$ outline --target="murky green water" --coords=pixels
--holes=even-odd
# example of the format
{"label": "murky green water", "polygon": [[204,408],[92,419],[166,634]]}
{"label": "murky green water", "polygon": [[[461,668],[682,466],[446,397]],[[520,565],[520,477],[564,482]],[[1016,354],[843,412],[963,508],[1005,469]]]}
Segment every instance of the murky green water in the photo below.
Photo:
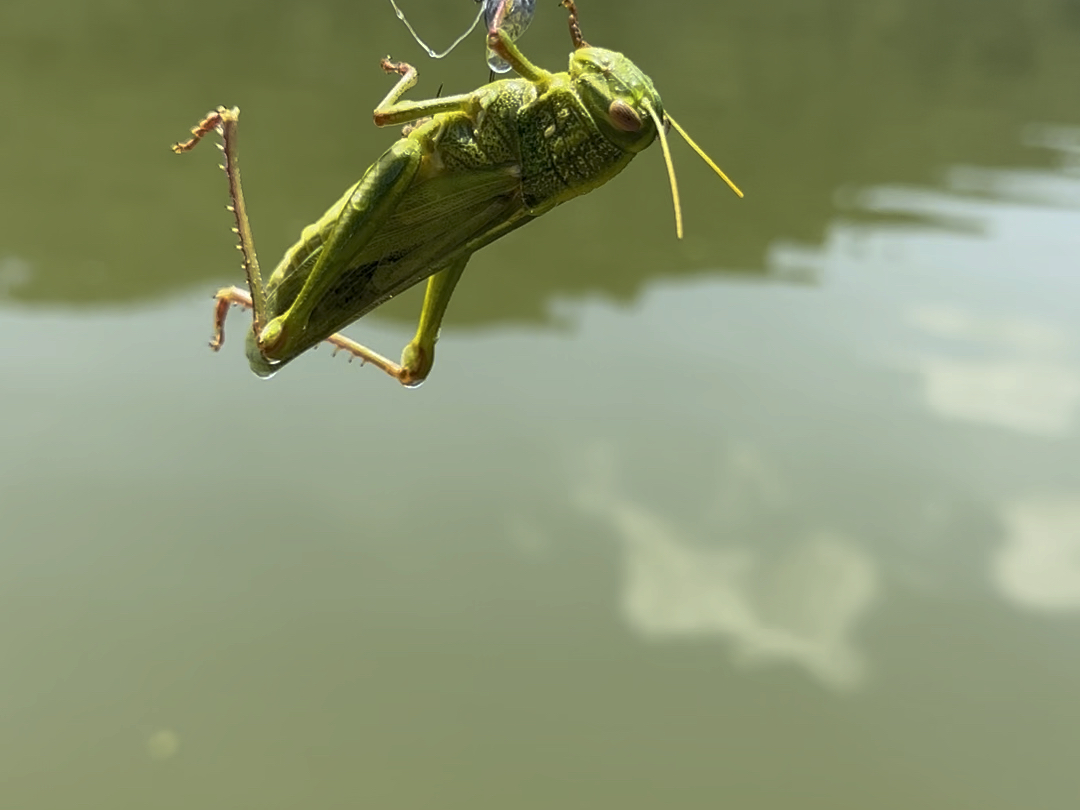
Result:
{"label": "murky green water", "polygon": [[[675,145],[688,237],[676,243],[660,151],[652,148],[607,187],[506,238],[475,257],[453,301],[432,379],[417,392],[319,350],[265,383],[247,372],[237,324],[219,357],[206,348],[213,290],[241,279],[213,149],[178,158],[167,150],[213,104],[240,104],[245,185],[265,265],[393,139],[370,124],[370,111],[389,86],[376,61],[388,52],[420,66],[419,96],[470,89],[487,76],[478,36],[443,63],[426,60],[384,2],[15,2],[0,10],[0,808],[66,808],[894,808],[1055,810],[1080,807],[1080,282],[1080,5],[1074,0],[845,0],[669,4],[579,0],[586,38],[629,53],[653,77],[669,109],[748,192],[738,202],[685,146]],[[392,356],[409,337],[419,299],[408,294],[349,331]],[[541,65],[561,68],[569,48],[563,12],[543,3],[521,47]],[[404,8],[429,40],[447,42],[471,20],[472,3],[411,0]]]}

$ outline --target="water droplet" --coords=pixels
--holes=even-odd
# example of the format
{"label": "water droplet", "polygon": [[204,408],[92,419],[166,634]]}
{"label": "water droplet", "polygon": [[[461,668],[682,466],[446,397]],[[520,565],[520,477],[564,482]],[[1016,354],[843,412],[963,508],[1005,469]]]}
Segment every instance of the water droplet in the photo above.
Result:
{"label": "water droplet", "polygon": [[[483,0],[485,29],[490,31],[501,6],[505,5],[501,27],[508,35],[511,40],[516,42],[527,29],[531,23],[535,13],[535,0]],[[510,70],[511,65],[489,49],[487,53],[488,66],[496,73],[504,73]]]}

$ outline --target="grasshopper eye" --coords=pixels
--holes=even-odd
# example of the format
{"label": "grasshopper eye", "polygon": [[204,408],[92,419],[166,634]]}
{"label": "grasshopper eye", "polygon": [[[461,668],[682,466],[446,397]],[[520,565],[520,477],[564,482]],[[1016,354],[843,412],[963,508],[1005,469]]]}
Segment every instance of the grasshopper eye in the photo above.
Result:
{"label": "grasshopper eye", "polygon": [[617,129],[627,132],[636,132],[640,130],[642,125],[642,120],[632,107],[623,101],[616,100],[611,103],[608,113],[610,121]]}

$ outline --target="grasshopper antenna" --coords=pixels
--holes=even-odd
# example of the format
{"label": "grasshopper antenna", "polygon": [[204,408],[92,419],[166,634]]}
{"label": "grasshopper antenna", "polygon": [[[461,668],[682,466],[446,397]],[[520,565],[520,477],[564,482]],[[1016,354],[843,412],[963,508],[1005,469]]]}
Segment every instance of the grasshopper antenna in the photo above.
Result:
{"label": "grasshopper antenna", "polygon": [[484,6],[481,7],[469,28],[456,39],[448,48],[441,52],[437,52],[423,41],[412,26],[405,17],[404,13],[398,6],[394,0],[389,0],[392,6],[396,15],[404,24],[417,43],[428,53],[430,57],[438,59],[445,57],[455,49],[464,39],[470,35],[480,21],[484,11]]}
{"label": "grasshopper antenna", "polygon": [[665,115],[663,121],[651,106],[646,104],[646,109],[657,128],[668,173],[675,213],[677,238],[683,239],[683,228],[681,207],[674,167],[666,134],[665,122],[670,123],[699,156],[719,175],[738,197],[743,198],[743,193],[711,159],[690,137],[682,127],[669,115]]}
{"label": "grasshopper antenna", "polygon": [[696,143],[688,134],[670,115],[666,115],[666,119],[699,156],[716,172],[739,198],[744,198],[743,193]]}
{"label": "grasshopper antenna", "polygon": [[575,49],[591,47],[584,39],[581,32],[578,18],[578,14],[574,0],[561,0],[560,5],[566,9],[569,13],[569,18],[568,22],[570,35]]}
{"label": "grasshopper antenna", "polygon": [[665,130],[665,125],[653,108],[651,104],[645,103],[645,108],[656,126],[660,140],[668,173],[674,208],[677,238],[683,239],[683,227],[680,200],[678,192],[676,177]]}

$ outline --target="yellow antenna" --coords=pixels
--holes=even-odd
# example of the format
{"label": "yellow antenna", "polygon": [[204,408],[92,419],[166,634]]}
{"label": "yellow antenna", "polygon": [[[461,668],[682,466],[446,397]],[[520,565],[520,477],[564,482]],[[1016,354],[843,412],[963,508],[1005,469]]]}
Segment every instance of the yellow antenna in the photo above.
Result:
{"label": "yellow antenna", "polygon": [[650,104],[645,102],[644,106],[656,125],[662,148],[668,172],[675,213],[677,238],[682,240],[683,230],[681,208],[675,172],[663,123]]}
{"label": "yellow antenna", "polygon": [[[743,198],[743,193],[693,140],[687,133],[670,115],[666,115],[666,119],[701,158],[719,175],[738,197]],[[674,179],[672,174],[672,182],[674,185]],[[667,150],[665,144],[665,154]]]}

